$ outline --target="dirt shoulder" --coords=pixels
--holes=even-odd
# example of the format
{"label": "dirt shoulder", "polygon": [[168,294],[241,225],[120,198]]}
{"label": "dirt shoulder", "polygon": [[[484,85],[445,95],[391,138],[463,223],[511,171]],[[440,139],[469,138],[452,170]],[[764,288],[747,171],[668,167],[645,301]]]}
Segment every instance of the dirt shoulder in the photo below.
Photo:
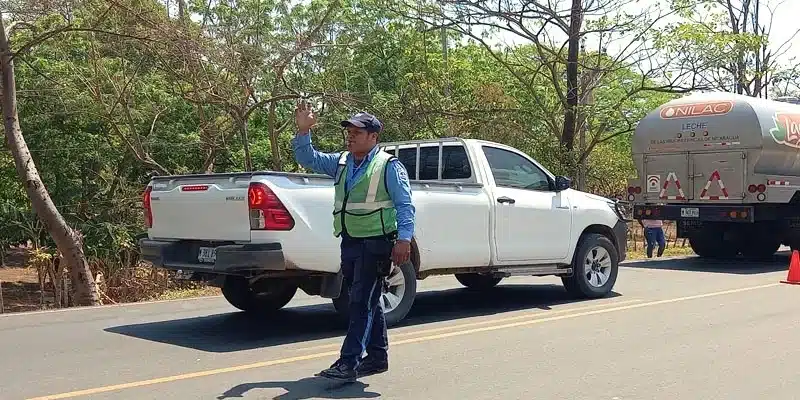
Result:
{"label": "dirt shoulder", "polygon": [[[28,250],[24,248],[12,248],[5,251],[0,270],[0,313],[14,313],[52,309],[57,308],[52,284],[48,278],[44,284],[44,291],[40,283],[37,269],[29,264],[27,254]],[[168,278],[165,271],[157,271],[147,266],[119,273],[123,278],[114,280],[119,282],[112,287],[106,287],[102,300],[104,304],[112,304],[211,296],[221,295],[220,289],[193,282],[176,282]]]}

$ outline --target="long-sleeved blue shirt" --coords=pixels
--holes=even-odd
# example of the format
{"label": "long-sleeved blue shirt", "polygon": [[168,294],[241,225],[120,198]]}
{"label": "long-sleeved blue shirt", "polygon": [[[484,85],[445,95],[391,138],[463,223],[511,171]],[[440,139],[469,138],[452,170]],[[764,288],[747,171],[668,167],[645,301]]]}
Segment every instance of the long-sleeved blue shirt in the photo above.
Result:
{"label": "long-sleeved blue shirt", "polygon": [[[386,183],[388,191],[397,212],[398,234],[398,240],[410,241],[413,235],[415,226],[415,209],[411,199],[411,189],[407,172],[402,163],[395,159],[387,165]],[[322,153],[313,148],[311,141],[311,132],[306,135],[296,135],[292,142],[296,161],[301,165],[318,173],[327,175],[334,178],[338,167],[338,162],[342,153]],[[366,167],[379,149],[376,145],[367,156],[356,166],[353,156],[349,154],[346,160],[346,191],[350,190],[352,184],[366,171]]]}

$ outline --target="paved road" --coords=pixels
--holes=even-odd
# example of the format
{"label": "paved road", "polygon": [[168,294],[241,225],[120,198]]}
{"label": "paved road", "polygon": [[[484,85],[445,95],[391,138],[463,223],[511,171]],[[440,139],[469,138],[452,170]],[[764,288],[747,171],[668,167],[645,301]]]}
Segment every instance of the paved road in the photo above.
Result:
{"label": "paved road", "polygon": [[625,264],[613,297],[592,301],[570,302],[555,278],[512,278],[485,296],[466,291],[451,277],[430,278],[421,282],[422,292],[405,325],[391,330],[391,371],[347,386],[312,377],[334,360],[344,332],[327,300],[298,295],[278,320],[257,322],[247,318],[218,298],[0,316],[0,399],[78,399],[352,399],[373,398],[402,399],[671,399],[793,399],[800,391],[800,287],[777,283],[786,276],[787,257],[783,254],[770,263],[703,263],[696,259]]}

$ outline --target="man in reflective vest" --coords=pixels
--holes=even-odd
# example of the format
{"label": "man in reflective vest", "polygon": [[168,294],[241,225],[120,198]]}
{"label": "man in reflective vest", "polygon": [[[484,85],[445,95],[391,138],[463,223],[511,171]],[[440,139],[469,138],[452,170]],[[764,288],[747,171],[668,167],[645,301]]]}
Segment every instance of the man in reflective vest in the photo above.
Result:
{"label": "man in reflective vest", "polygon": [[[378,149],[377,142],[384,125],[375,117],[367,113],[359,113],[340,123],[347,131],[347,151],[339,153],[322,153],[314,149],[311,143],[310,131],[316,123],[316,118],[307,102],[300,102],[294,112],[298,131],[292,142],[296,160],[299,164],[316,172],[328,175],[335,179],[335,194],[333,215],[334,235],[341,238],[341,266],[345,281],[349,283],[349,326],[338,360],[329,368],[318,374],[327,378],[352,381],[359,377],[388,371],[388,340],[386,322],[381,301],[384,277],[389,275],[394,265],[400,266],[409,260],[411,240],[415,223],[415,209],[411,201],[411,187],[405,167],[393,156]],[[365,350],[368,355],[362,359]]]}

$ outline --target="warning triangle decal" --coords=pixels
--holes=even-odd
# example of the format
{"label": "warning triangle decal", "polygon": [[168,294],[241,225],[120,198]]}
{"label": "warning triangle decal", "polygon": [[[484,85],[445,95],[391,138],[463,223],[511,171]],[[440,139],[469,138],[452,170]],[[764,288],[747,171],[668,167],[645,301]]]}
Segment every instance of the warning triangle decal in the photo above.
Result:
{"label": "warning triangle decal", "polygon": [[[711,175],[704,188],[701,193],[700,198],[703,199],[713,200],[728,199],[728,193],[717,169]],[[713,181],[717,181],[720,189],[722,193],[722,196],[708,196],[708,190],[712,182]]]}
{"label": "warning triangle decal", "polygon": [[[662,189],[659,195],[659,199],[674,200],[685,200],[685,195],[681,187],[679,180],[674,172],[670,172],[667,177],[667,178],[664,182]],[[671,180],[674,182],[677,189],[678,189],[679,195],[677,196],[666,196],[667,189]]]}

